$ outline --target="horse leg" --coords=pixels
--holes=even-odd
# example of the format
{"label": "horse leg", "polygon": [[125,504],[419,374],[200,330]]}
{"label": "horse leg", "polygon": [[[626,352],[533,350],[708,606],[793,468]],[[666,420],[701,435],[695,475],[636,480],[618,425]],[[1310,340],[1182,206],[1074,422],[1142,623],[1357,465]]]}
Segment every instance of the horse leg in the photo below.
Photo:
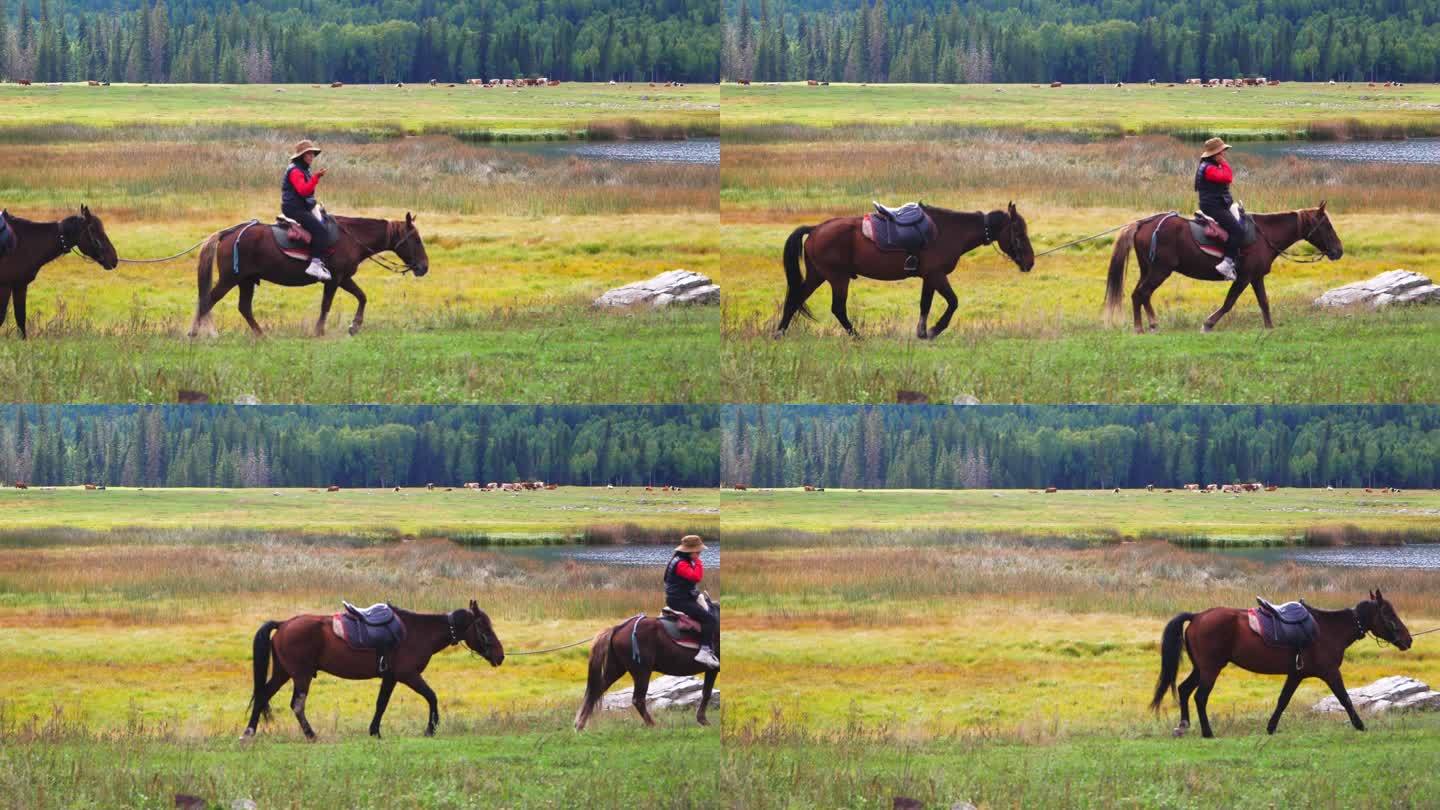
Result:
{"label": "horse leg", "polygon": [[357,309],[351,325],[348,331],[349,335],[354,336],[360,331],[363,322],[367,299],[364,293],[355,282],[353,276],[349,276],[342,279],[337,283],[357,300]]}
{"label": "horse leg", "polygon": [[1343,681],[1343,678],[1338,668],[1331,673],[1322,677],[1340,703],[1346,710],[1354,729],[1361,731],[1365,731],[1365,726],[1355,709]]}
{"label": "horse leg", "polygon": [[934,339],[946,330],[958,306],[958,299],[947,277],[942,276],[935,284],[936,290],[946,302],[946,309],[929,334],[930,339]]}
{"label": "horse leg", "polygon": [[706,715],[706,710],[712,694],[715,681],[718,674],[717,670],[709,670],[706,673],[703,683],[702,694],[696,718],[698,723],[703,726],[709,725]]}
{"label": "horse leg", "polygon": [[1200,677],[1195,697],[1197,714],[1201,725],[1202,737],[1213,739],[1214,735],[1209,722],[1207,709],[1209,697],[1214,685],[1218,672],[1213,675]]}
{"label": "horse leg", "polygon": [[382,717],[387,707],[397,681],[394,677],[388,675],[383,678],[377,697],[375,712],[369,730],[370,735],[377,738],[381,736],[380,730]]}
{"label": "horse leg", "polygon": [[1271,317],[1267,293],[1264,284],[1264,276],[1256,277],[1252,282],[1252,287],[1258,304],[1262,314],[1264,327],[1267,329],[1273,329],[1273,325]]}
{"label": "horse leg", "polygon": [[849,276],[843,274],[831,279],[832,297],[832,314],[851,337],[859,337],[848,317],[846,303],[848,294]]}
{"label": "horse leg", "polygon": [[435,730],[439,720],[437,695],[418,672],[399,679],[405,684],[427,701],[429,712],[425,736],[430,737],[434,736]]}
{"label": "horse leg", "polygon": [[253,707],[251,717],[242,738],[254,737],[262,713],[267,720],[271,717],[269,702],[290,678],[289,673],[284,670],[277,659],[274,663],[274,669],[271,678],[264,687],[263,696],[264,700]]}
{"label": "horse leg", "polygon": [[21,339],[24,340],[28,338],[26,327],[26,301],[28,284],[18,284],[13,288],[14,310],[16,322]]}
{"label": "horse leg", "polygon": [[646,699],[651,672],[647,669],[632,671],[633,689],[632,702],[647,726],[657,725],[648,711]]}
{"label": "horse leg", "polygon": [[919,321],[917,327],[917,338],[923,340],[928,338],[928,318],[933,300],[935,289],[928,279],[922,279],[922,287],[920,301]]}
{"label": "horse leg", "polygon": [[1177,693],[1180,712],[1180,722],[1173,732],[1176,737],[1182,736],[1190,729],[1189,705],[1190,699],[1198,684],[1199,680],[1197,670],[1193,669],[1178,687]]}
{"label": "horse leg", "polygon": [[303,732],[307,739],[312,741],[316,739],[316,735],[309,723],[304,710],[309,688],[314,677],[313,673],[298,674],[297,672],[294,676],[294,692],[291,703],[291,707]]}
{"label": "horse leg", "polygon": [[239,286],[239,311],[247,322],[255,336],[260,337],[264,335],[264,331],[254,318],[252,309],[253,299],[256,286],[255,281],[244,281]]}
{"label": "horse leg", "polygon": [[783,335],[788,328],[794,316],[811,296],[825,281],[824,277],[818,274],[806,275],[800,288],[794,294],[792,301],[788,294],[781,320],[777,328],[777,337]]}
{"label": "horse leg", "polygon": [[1280,719],[1297,687],[1301,681],[1301,677],[1295,673],[1290,673],[1283,687],[1277,702],[1276,708],[1269,721],[1267,728],[1267,734],[1274,734],[1278,726]]}
{"label": "horse leg", "polygon": [[1230,311],[1249,282],[1247,277],[1241,276],[1232,283],[1224,301],[1220,308],[1210,315],[1203,324],[1203,332],[1210,332],[1222,317]]}
{"label": "horse leg", "polygon": [[316,336],[324,336],[328,317],[336,291],[338,287],[333,281],[324,283],[320,314],[316,326]]}

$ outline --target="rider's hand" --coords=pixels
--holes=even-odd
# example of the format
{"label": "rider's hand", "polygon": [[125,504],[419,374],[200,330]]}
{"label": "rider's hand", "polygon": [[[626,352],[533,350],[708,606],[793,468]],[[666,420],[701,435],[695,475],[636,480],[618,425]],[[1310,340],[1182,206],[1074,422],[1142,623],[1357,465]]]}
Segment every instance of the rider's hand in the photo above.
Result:
{"label": "rider's hand", "polygon": [[326,169],[320,169],[315,175],[317,179],[321,178],[325,176],[327,171]]}

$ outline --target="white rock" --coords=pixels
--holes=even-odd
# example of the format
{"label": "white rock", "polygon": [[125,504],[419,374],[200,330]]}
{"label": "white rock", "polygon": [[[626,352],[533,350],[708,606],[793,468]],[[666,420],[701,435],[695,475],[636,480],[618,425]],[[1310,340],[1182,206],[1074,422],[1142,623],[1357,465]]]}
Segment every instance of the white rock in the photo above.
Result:
{"label": "white rock", "polygon": [[[1408,676],[1395,675],[1382,678],[1368,685],[1348,690],[1352,704],[1359,711],[1379,713],[1395,710],[1440,710],[1440,692],[1433,691],[1426,684]],[[1319,712],[1344,712],[1337,698],[1332,695],[1324,698],[1314,705],[1313,710]]]}
{"label": "white rock", "polygon": [[637,282],[609,290],[594,300],[594,305],[603,308],[624,308],[644,304],[659,308],[675,304],[719,304],[720,290],[706,275],[686,270],[670,270],[644,281]]}
{"label": "white rock", "polygon": [[[670,708],[689,708],[698,707],[704,682],[699,678],[691,676],[674,676],[662,675],[651,678],[646,693],[646,704],[652,710]],[[607,693],[602,700],[601,709],[607,711],[631,710],[633,697],[633,686]],[[708,708],[718,708],[720,704],[720,690],[715,688]]]}
{"label": "white rock", "polygon": [[1366,304],[1376,309],[1394,304],[1425,303],[1440,303],[1440,285],[1433,284],[1428,277],[1412,271],[1397,269],[1382,273],[1370,279],[1331,289],[1315,299],[1314,304],[1320,307],[1346,307]]}

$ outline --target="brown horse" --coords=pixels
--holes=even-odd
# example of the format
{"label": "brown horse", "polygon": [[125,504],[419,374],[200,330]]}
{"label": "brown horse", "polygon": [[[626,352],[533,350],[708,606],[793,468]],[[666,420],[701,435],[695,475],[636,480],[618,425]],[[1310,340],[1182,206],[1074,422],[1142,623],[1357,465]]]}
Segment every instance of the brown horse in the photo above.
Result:
{"label": "brown horse", "polygon": [[719,670],[711,670],[694,660],[695,650],[676,644],[657,619],[645,617],[641,614],[600,633],[592,645],[586,691],[575,721],[576,731],[584,730],[596,705],[612,685],[628,671],[633,681],[633,704],[647,726],[656,725],[646,705],[646,696],[652,671],[670,675],[694,675],[704,672],[702,694],[696,718],[699,725],[708,725],[706,711]]}
{"label": "brown horse", "polygon": [[[1106,309],[1112,315],[1120,310],[1129,256],[1133,250],[1140,268],[1140,279],[1131,295],[1135,332],[1143,335],[1141,308],[1148,314],[1150,331],[1158,331],[1158,322],[1150,299],[1157,288],[1174,272],[1202,281],[1225,281],[1216,269],[1219,260],[1202,251],[1190,233],[1188,220],[1178,216],[1155,215],[1131,224],[1123,230],[1114,245],[1107,282]],[[1252,287],[1266,328],[1273,328],[1264,280],[1275,260],[1297,242],[1306,241],[1331,260],[1339,260],[1343,254],[1343,246],[1326,212],[1326,204],[1323,200],[1316,208],[1280,213],[1252,214],[1256,227],[1256,241],[1241,251],[1234,279],[1222,305],[1205,320],[1202,330],[1209,332],[1232,307],[1247,286]]]}
{"label": "brown horse", "polygon": [[307,739],[317,738],[303,711],[312,679],[322,671],[341,678],[355,680],[382,679],[375,710],[369,729],[371,736],[380,737],[380,722],[397,681],[406,685],[426,700],[430,709],[425,735],[432,736],[439,721],[437,696],[421,676],[433,655],[461,642],[494,666],[501,666],[505,653],[487,614],[472,600],[468,608],[445,614],[424,614],[394,609],[406,627],[406,637],[387,654],[389,666],[383,675],[378,672],[377,654],[372,650],[355,650],[332,631],[332,615],[298,615],[283,622],[267,621],[258,629],[253,642],[254,687],[250,718],[242,738],[252,738],[261,716],[271,719],[269,701],[289,679],[295,680],[291,707]]}
{"label": "brown horse", "polygon": [[[1207,701],[1219,673],[1229,662],[1258,674],[1283,675],[1287,677],[1266,731],[1273,735],[1292,695],[1302,680],[1315,676],[1326,683],[1347,712],[1354,728],[1364,731],[1364,725],[1352,705],[1340,671],[1346,649],[1369,633],[1406,651],[1412,644],[1411,634],[1378,589],[1354,608],[1339,610],[1310,609],[1318,627],[1315,639],[1299,656],[1299,669],[1295,651],[1267,645],[1249,626],[1245,609],[1213,608],[1197,614],[1179,613],[1164,627],[1161,646],[1161,670],[1150,707],[1158,712],[1167,691],[1175,694],[1182,715],[1174,734],[1181,737],[1189,728],[1188,701],[1193,691],[1203,737],[1213,737],[1207,714]],[[1182,645],[1192,664],[1192,672],[1175,688]]]}
{"label": "brown horse", "polygon": [[6,220],[14,231],[16,242],[14,248],[0,259],[0,326],[4,323],[10,301],[13,295],[16,322],[21,340],[27,339],[26,302],[28,287],[35,279],[43,266],[72,250],[112,271],[118,264],[117,254],[106,233],[100,218],[81,205],[80,214],[55,222],[34,222],[5,214]]}
{"label": "brown horse", "polygon": [[[829,281],[832,291],[832,314],[851,336],[859,336],[847,316],[846,301],[850,281],[861,276],[882,281],[898,281],[917,276],[922,280],[917,338],[934,339],[947,328],[959,302],[948,278],[962,256],[982,245],[994,243],[1025,273],[1031,270],[1035,261],[1025,221],[1011,202],[1005,211],[979,212],[958,212],[927,205],[923,207],[935,224],[936,233],[930,244],[918,253],[919,267],[907,272],[905,252],[879,250],[862,232],[863,216],[843,217],[795,229],[784,244],[783,261],[787,282],[787,292],[777,335],[784,335],[797,311],[814,320],[805,302],[823,284]],[[926,329],[933,297],[938,292],[948,306],[933,328]],[[799,260],[803,251],[806,273],[801,275]]]}
{"label": "brown horse", "polygon": [[[252,304],[255,288],[262,281],[289,287],[298,287],[321,282],[305,273],[308,262],[289,257],[280,250],[267,223],[245,223],[214,233],[203,245],[197,262],[198,302],[196,315],[188,336],[196,337],[202,328],[209,327],[211,310],[234,286],[240,289],[239,310],[256,336],[264,334],[253,316]],[[356,335],[362,326],[367,298],[354,279],[360,263],[380,253],[393,252],[405,263],[405,271],[422,278],[428,271],[428,256],[412,215],[407,213],[404,222],[336,216],[341,233],[332,254],[324,259],[333,280],[325,282],[320,315],[316,325],[316,336],[324,334],[326,320],[337,289],[344,289],[357,300],[357,310],[348,332]],[[211,288],[218,261],[220,281]]]}

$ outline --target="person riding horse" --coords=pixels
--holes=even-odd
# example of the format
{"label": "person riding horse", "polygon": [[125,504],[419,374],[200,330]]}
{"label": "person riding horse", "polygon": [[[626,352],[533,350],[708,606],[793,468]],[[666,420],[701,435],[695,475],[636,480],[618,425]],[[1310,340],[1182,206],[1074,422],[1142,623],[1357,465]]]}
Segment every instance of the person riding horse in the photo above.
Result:
{"label": "person riding horse", "polygon": [[720,663],[714,650],[717,645],[719,626],[718,620],[710,610],[699,602],[700,585],[704,572],[700,554],[706,547],[701,537],[687,534],[682,540],[666,567],[664,579],[667,606],[683,613],[700,623],[702,627],[701,645],[695,657],[696,661],[712,669],[719,669]]}
{"label": "person riding horse", "polygon": [[1233,171],[1227,159],[1227,152],[1231,147],[1217,136],[1206,141],[1195,175],[1194,187],[1199,196],[1200,209],[1228,233],[1223,261],[1215,268],[1226,280],[1235,281],[1240,246],[1244,233],[1244,226],[1234,215],[1231,210],[1233,203],[1230,186],[1233,180]]}
{"label": "person riding horse", "polygon": [[317,210],[318,202],[315,196],[319,182],[326,174],[325,168],[312,172],[313,162],[322,151],[309,139],[299,142],[282,179],[281,196],[281,210],[285,216],[299,223],[310,235],[311,262],[304,272],[308,275],[323,281],[331,281],[331,274],[325,266],[322,258],[332,245],[326,226]]}

